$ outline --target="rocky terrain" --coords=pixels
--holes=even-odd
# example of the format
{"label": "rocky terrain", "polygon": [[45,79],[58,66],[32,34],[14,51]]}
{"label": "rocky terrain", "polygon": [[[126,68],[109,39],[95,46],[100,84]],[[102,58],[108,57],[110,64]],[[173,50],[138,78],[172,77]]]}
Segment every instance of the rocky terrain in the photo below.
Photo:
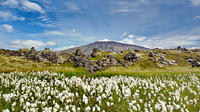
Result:
{"label": "rocky terrain", "polygon": [[45,48],[45,50],[41,51],[36,51],[34,47],[33,46],[30,50],[28,49],[20,49],[16,51],[12,50],[10,50],[0,49],[0,55],[5,55],[14,56],[25,57],[27,59],[39,62],[48,62],[55,63],[60,64],[58,63],[63,63],[63,61],[59,53],[57,52],[52,52],[49,48]]}
{"label": "rocky terrain", "polygon": [[[82,67],[88,70],[90,72],[89,73],[93,74],[98,71],[104,70],[110,67],[117,66],[121,66],[126,67],[137,64],[144,66],[155,67],[159,68],[175,66],[184,66],[188,64],[189,64],[193,67],[200,67],[200,53],[196,50],[189,50],[185,48],[177,47],[179,48],[169,50],[155,49],[143,49],[127,50],[123,50],[119,52],[106,51],[102,51],[96,48],[93,48],[92,52],[89,54],[85,53],[80,49],[73,48],[76,50],[69,52],[56,52],[52,51],[48,48],[44,48],[46,49],[37,52],[33,46],[30,50],[28,49],[20,49],[16,51],[12,50],[10,50],[0,49],[0,55],[4,55],[20,57],[24,57],[28,60],[31,60],[37,62],[51,63],[58,64],[63,64],[68,63],[73,64],[74,67]],[[89,52],[90,48],[87,52]]]}
{"label": "rocky terrain", "polygon": [[98,60],[91,61],[90,58],[91,57],[97,57],[98,53],[97,55],[97,49],[94,49],[92,54],[90,55],[86,55],[79,49],[78,49],[75,51],[75,55],[72,55],[70,56],[68,61],[74,63],[74,66],[77,67],[83,67],[87,69],[88,69],[88,71],[92,74],[97,71],[103,70],[108,67],[115,66],[127,66],[132,65],[132,64],[140,59],[136,54],[136,53],[129,52],[129,53],[125,55],[124,60],[125,60],[127,61],[123,62],[111,55],[107,55],[106,58],[105,58]]}

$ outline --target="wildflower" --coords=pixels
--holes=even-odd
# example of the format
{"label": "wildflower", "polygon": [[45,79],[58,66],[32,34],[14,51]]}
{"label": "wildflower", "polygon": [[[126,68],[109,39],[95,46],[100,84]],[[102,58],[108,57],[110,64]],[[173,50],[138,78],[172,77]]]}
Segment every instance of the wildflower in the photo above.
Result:
{"label": "wildflower", "polygon": [[110,102],[106,102],[107,106],[110,107]]}
{"label": "wildflower", "polygon": [[88,99],[85,95],[84,93],[83,97],[83,101],[87,106],[88,102]]}
{"label": "wildflower", "polygon": [[89,112],[91,110],[90,106],[87,106],[85,109],[86,112]]}
{"label": "wildflower", "polygon": [[11,112],[7,109],[5,110],[1,111],[3,112]]}

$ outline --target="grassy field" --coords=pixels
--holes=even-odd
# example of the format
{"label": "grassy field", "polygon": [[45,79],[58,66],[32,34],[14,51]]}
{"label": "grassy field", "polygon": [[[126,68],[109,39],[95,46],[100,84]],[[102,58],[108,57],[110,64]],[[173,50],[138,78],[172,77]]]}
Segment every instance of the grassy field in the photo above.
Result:
{"label": "grassy field", "polygon": [[79,72],[82,73],[82,72],[87,73],[85,72],[88,71],[83,68],[74,68],[73,65],[69,64],[64,64],[58,65],[50,63],[46,63],[40,62],[40,63],[29,60],[26,59],[22,57],[6,56],[0,56],[0,72],[3,73],[7,73],[15,71],[25,72],[40,71],[51,71],[56,72],[73,73],[78,74]]}
{"label": "grassy field", "polygon": [[[163,50],[152,50],[152,52],[163,53],[165,53],[166,58],[170,60],[174,60],[178,62],[178,65],[168,66],[159,67],[158,64],[160,64],[158,61],[155,63],[149,60],[148,52],[146,51],[136,53],[141,56],[141,60],[128,67],[116,66],[105,69],[107,70],[97,72],[92,76],[104,76],[125,75],[138,75],[159,74],[164,74],[162,73],[169,74],[178,74],[183,73],[181,74],[188,73],[200,73],[200,68],[193,68],[186,60],[187,57],[192,57],[198,59],[200,58],[198,53],[188,52],[175,51]],[[22,57],[5,56],[1,55],[0,58],[0,72],[3,73],[1,72],[7,73],[15,71],[25,72],[38,71],[45,71],[60,72],[66,74],[70,76],[84,76],[82,75],[90,76],[86,69],[82,68],[75,68],[74,69],[73,64],[68,63],[56,65],[57,64],[48,63],[44,63],[40,62],[40,63],[28,60]],[[91,60],[97,60],[101,59],[106,58],[107,55],[112,55],[116,57],[118,59],[122,61],[126,61],[123,58],[125,54],[126,54],[130,51],[126,51],[122,53],[118,53],[104,52],[99,51],[100,55],[95,58],[91,58]]]}
{"label": "grassy field", "polygon": [[[189,112],[198,112],[200,109],[200,89],[199,91],[200,83],[200,68],[194,68],[186,61],[183,60],[190,56],[198,59],[198,53],[194,54],[178,52],[171,52],[167,51],[167,59],[172,59],[178,61],[178,65],[160,67],[148,60],[148,53],[143,52],[138,54],[141,56],[141,60],[128,67],[116,66],[105,69],[107,70],[97,72],[93,75],[89,74],[85,68],[74,68],[72,64],[67,63],[58,65],[50,63],[40,63],[28,60],[22,57],[0,56],[0,111],[12,112],[25,111],[38,112],[42,111],[46,112],[53,111],[85,112],[135,112],[139,111],[172,112],[178,112],[182,111]],[[111,53],[107,52],[95,58],[91,58],[91,60],[95,60],[104,58]],[[123,62],[124,54],[112,54]]]}
{"label": "grassy field", "polygon": [[175,76],[165,74],[154,77],[155,76],[133,76],[129,77],[125,76],[103,77],[67,77],[63,74],[44,72],[22,73],[16,72],[14,73],[7,73],[9,74],[0,73],[0,109],[7,112],[11,111],[16,112],[22,111],[39,112],[51,112],[63,111],[70,112],[135,112],[140,111],[145,112],[149,111],[160,112],[198,112],[200,109],[200,89],[199,91],[200,83],[200,74],[178,74]]}

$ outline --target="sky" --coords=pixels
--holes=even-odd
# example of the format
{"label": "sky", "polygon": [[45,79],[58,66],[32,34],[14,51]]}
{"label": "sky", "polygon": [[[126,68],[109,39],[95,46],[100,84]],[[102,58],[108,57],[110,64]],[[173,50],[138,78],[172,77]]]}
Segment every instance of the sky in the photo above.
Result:
{"label": "sky", "polygon": [[138,45],[150,48],[175,48],[178,46],[189,48],[200,48],[200,0],[0,0],[0,48],[11,49],[30,48],[33,46],[38,49],[50,48],[53,50],[61,50],[81,45],[83,45],[100,40],[110,40],[130,44]]}

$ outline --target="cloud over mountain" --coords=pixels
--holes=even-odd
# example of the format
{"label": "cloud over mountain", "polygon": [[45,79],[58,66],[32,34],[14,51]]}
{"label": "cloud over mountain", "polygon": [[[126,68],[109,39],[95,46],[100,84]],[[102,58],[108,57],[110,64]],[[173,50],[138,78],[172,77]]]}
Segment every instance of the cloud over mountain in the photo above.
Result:
{"label": "cloud over mountain", "polygon": [[56,43],[52,41],[42,42],[44,41],[32,40],[20,40],[16,39],[18,40],[14,40],[10,42],[11,46],[11,47],[16,48],[29,48],[33,47],[37,48],[44,47],[55,46],[56,44]]}

